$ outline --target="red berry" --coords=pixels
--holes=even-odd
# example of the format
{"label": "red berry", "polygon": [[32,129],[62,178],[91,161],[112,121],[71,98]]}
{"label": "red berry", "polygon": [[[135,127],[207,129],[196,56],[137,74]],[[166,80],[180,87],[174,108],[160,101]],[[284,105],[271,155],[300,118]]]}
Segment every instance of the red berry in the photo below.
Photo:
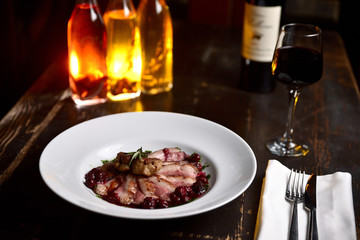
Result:
{"label": "red berry", "polygon": [[114,192],[111,192],[106,195],[102,196],[102,200],[103,199],[111,203],[115,204],[119,204],[120,202],[119,198],[117,196]]}
{"label": "red berry", "polygon": [[180,196],[179,196],[175,193],[171,193],[170,196],[171,203],[174,205],[178,205],[182,204],[182,200],[181,200]]}
{"label": "red berry", "polygon": [[143,202],[142,206],[144,207],[142,208],[149,209],[154,209],[156,207],[157,199],[155,198],[150,197],[146,197]]}
{"label": "red berry", "polygon": [[94,168],[85,175],[85,185],[89,188],[93,189],[98,183],[104,183],[107,179],[106,173],[100,168],[102,167],[96,167],[98,168]]}
{"label": "red berry", "polygon": [[206,187],[205,183],[201,182],[202,181],[198,181],[194,183],[192,187],[194,194],[198,195],[196,196],[198,197],[205,193],[206,189]]}
{"label": "red berry", "polygon": [[187,194],[186,188],[184,186],[180,186],[175,189],[175,194],[179,196],[180,197],[183,195]]}
{"label": "red berry", "polygon": [[156,204],[156,208],[168,208],[169,205],[167,201],[166,200],[158,199],[157,203]]}
{"label": "red berry", "polygon": [[199,162],[201,160],[201,156],[199,154],[195,153],[194,153],[189,157],[189,161],[192,162]]}
{"label": "red berry", "polygon": [[192,188],[189,186],[180,186],[175,189],[175,194],[179,196],[183,204],[184,203],[189,202],[191,199],[192,192]]}

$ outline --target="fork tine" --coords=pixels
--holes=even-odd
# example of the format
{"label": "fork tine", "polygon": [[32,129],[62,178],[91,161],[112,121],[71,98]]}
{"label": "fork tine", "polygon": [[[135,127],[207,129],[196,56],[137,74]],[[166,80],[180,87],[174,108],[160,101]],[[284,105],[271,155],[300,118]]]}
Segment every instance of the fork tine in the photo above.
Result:
{"label": "fork tine", "polygon": [[304,181],[305,171],[299,171],[299,173],[297,173],[296,182],[295,193],[296,197],[301,198],[303,196],[304,192]]}
{"label": "fork tine", "polygon": [[299,175],[298,170],[296,170],[295,175],[294,184],[293,193],[295,197],[298,197],[299,195],[298,188],[299,190]]}
{"label": "fork tine", "polygon": [[293,188],[292,190],[293,186],[293,181],[294,177],[293,176],[294,172],[292,168],[287,182],[287,187],[286,192],[290,198],[291,196],[292,198]]}
{"label": "fork tine", "polygon": [[297,185],[297,193],[296,191],[297,197],[300,197],[301,193],[302,181],[300,184],[300,182],[302,175],[300,170],[298,175],[297,182],[298,180]]}
{"label": "fork tine", "polygon": [[293,192],[294,197],[298,197],[299,196],[298,192],[299,194],[298,190],[299,186],[298,188],[299,184],[299,177],[300,171],[299,173],[297,169],[296,171],[295,174],[296,172],[294,179],[295,177],[294,182],[294,194]]}
{"label": "fork tine", "polygon": [[305,184],[307,183],[304,183],[305,177],[305,171],[303,171],[302,178],[301,193],[300,191],[301,195],[302,197],[305,193]]}
{"label": "fork tine", "polygon": [[290,191],[291,180],[293,171],[293,170],[292,168],[287,182],[287,186],[286,190],[289,191]]}
{"label": "fork tine", "polygon": [[306,183],[304,182],[305,178],[305,171],[291,169],[287,182],[286,192],[286,196],[289,200],[294,201],[298,201],[303,200],[305,188],[304,188]]}

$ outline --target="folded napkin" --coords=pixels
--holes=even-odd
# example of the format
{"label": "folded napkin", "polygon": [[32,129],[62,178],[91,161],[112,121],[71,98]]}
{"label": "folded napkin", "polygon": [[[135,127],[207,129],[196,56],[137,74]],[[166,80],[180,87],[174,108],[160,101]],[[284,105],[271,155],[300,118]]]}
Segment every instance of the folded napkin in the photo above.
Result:
{"label": "folded napkin", "polygon": [[[317,223],[319,240],[356,240],[356,232],[352,192],[351,174],[343,172],[335,172],[337,173],[327,175],[317,176]],[[292,214],[292,206],[285,198],[285,193],[287,181],[290,173],[289,169],[276,160],[269,160],[264,181],[263,183],[255,233],[255,239],[260,240],[284,240],[288,239],[290,224],[290,218]],[[308,213],[304,208],[304,203],[298,203],[299,240],[305,240],[307,235]],[[306,181],[311,175],[305,175]]]}

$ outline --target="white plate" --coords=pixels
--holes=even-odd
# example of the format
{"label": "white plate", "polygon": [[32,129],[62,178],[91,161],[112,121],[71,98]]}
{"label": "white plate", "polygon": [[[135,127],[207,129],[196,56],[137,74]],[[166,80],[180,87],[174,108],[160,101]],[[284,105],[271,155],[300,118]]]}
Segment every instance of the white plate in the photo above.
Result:
{"label": "white plate", "polygon": [[[118,217],[137,219],[162,219],[182,217],[202,213],[219,207],[233,200],[246,190],[252,182],[256,172],[256,160],[252,150],[244,140],[232,131],[211,121],[196,117],[182,114],[163,112],[134,112],[117,114],[101,117],[84,122],[68,129],[57,136],[47,145],[41,156],[39,165],[41,175],[47,185],[58,195],[68,201],[78,206],[95,212]],[[211,175],[209,191],[203,196],[195,201],[180,206],[163,209],[134,209],[111,204],[95,196],[93,192],[84,185],[84,176],[89,170],[102,164],[101,160],[109,160],[114,158],[119,151],[134,151],[140,147],[152,151],[168,147],[179,147],[189,154],[196,152],[202,156],[203,161],[212,165],[205,170]]]}

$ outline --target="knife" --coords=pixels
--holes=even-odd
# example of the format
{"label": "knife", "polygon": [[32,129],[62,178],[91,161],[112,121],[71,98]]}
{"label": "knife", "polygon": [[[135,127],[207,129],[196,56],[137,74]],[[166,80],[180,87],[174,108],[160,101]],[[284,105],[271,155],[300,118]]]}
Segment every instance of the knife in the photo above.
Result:
{"label": "knife", "polygon": [[309,212],[309,216],[308,235],[308,240],[317,240],[318,238],[317,226],[316,215],[316,175],[312,174],[309,179],[306,186],[305,195],[305,207]]}

